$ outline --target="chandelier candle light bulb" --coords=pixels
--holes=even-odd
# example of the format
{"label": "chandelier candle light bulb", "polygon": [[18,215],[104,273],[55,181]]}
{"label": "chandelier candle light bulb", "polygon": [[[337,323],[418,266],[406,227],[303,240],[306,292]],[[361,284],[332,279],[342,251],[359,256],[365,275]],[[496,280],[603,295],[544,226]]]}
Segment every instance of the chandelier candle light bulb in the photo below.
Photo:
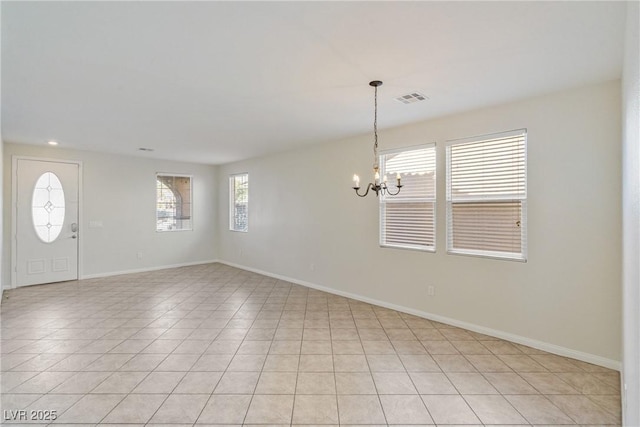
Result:
{"label": "chandelier candle light bulb", "polygon": [[378,146],[377,123],[377,88],[382,85],[381,81],[376,80],[369,83],[375,89],[374,106],[374,144],[373,148],[374,156],[374,162],[373,166],[374,174],[374,182],[367,185],[364,194],[359,194],[360,184],[358,175],[354,174],[353,178],[354,184],[353,188],[359,197],[366,197],[371,189],[377,195],[380,193],[383,195],[394,196],[398,194],[403,186],[401,183],[401,177],[399,172],[396,176],[397,183],[396,185],[397,189],[395,192],[391,192],[387,184],[388,179],[385,173],[381,184],[377,150]]}

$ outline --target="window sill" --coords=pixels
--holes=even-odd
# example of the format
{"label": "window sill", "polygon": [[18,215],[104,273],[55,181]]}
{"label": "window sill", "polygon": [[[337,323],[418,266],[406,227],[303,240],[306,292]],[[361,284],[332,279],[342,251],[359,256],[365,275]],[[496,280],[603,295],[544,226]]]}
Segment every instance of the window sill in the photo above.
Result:
{"label": "window sill", "polygon": [[458,255],[492,259],[507,261],[513,261],[525,263],[527,262],[526,256],[522,254],[501,253],[495,252],[497,253],[475,251],[465,250],[459,250],[451,249],[447,250],[447,254],[452,255]]}
{"label": "window sill", "polygon": [[389,244],[379,244],[379,247],[382,248],[397,249],[406,250],[435,253],[436,252],[435,247],[431,248],[424,248],[426,247],[413,246],[395,245]]}

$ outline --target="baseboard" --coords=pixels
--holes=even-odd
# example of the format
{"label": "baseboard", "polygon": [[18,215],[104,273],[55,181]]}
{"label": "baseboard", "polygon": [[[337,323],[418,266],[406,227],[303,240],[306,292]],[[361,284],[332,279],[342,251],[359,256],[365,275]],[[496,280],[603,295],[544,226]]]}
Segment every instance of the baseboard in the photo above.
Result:
{"label": "baseboard", "polygon": [[621,362],[549,343],[502,331],[447,317],[422,311],[359,295],[319,285],[305,281],[234,263],[219,259],[217,262],[233,267],[260,274],[336,295],[345,297],[405,313],[457,327],[520,344],[558,355],[571,358],[618,371],[621,371]]}
{"label": "baseboard", "polygon": [[174,264],[157,266],[126,270],[99,273],[91,274],[84,274],[79,277],[80,280],[107,277],[128,274],[147,272],[181,267],[199,265],[205,264],[216,263],[221,261],[214,259],[212,260],[206,260]]}

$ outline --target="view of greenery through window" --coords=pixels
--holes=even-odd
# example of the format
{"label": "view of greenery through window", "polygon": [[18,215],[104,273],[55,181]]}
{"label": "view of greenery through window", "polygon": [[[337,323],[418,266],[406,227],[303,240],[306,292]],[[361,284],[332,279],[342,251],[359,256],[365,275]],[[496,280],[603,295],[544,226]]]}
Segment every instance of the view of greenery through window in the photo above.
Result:
{"label": "view of greenery through window", "polygon": [[248,174],[238,174],[230,176],[230,230],[235,231],[248,231]]}

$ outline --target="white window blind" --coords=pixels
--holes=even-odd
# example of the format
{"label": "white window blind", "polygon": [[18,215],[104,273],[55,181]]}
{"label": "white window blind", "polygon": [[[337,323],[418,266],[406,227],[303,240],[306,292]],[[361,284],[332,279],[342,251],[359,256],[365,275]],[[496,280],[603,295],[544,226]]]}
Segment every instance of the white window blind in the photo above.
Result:
{"label": "white window blind", "polygon": [[246,173],[241,174],[231,175],[229,179],[230,187],[229,193],[230,197],[229,204],[230,209],[229,218],[229,226],[231,231],[237,231],[248,232],[248,174]]}
{"label": "white window blind", "polygon": [[435,143],[401,150],[388,151],[381,155],[380,161],[382,178],[386,178],[391,191],[395,192],[396,175],[400,174],[403,187],[397,196],[384,196],[380,197],[381,217],[380,246],[435,251],[436,160]]}
{"label": "white window blind", "polygon": [[461,140],[447,142],[447,248],[449,253],[466,254],[522,260],[526,260],[526,129]]}
{"label": "white window blind", "polygon": [[174,175],[157,173],[156,178],[156,217],[157,221],[156,226],[156,231],[169,231],[192,230],[192,180],[191,176],[185,175]]}

